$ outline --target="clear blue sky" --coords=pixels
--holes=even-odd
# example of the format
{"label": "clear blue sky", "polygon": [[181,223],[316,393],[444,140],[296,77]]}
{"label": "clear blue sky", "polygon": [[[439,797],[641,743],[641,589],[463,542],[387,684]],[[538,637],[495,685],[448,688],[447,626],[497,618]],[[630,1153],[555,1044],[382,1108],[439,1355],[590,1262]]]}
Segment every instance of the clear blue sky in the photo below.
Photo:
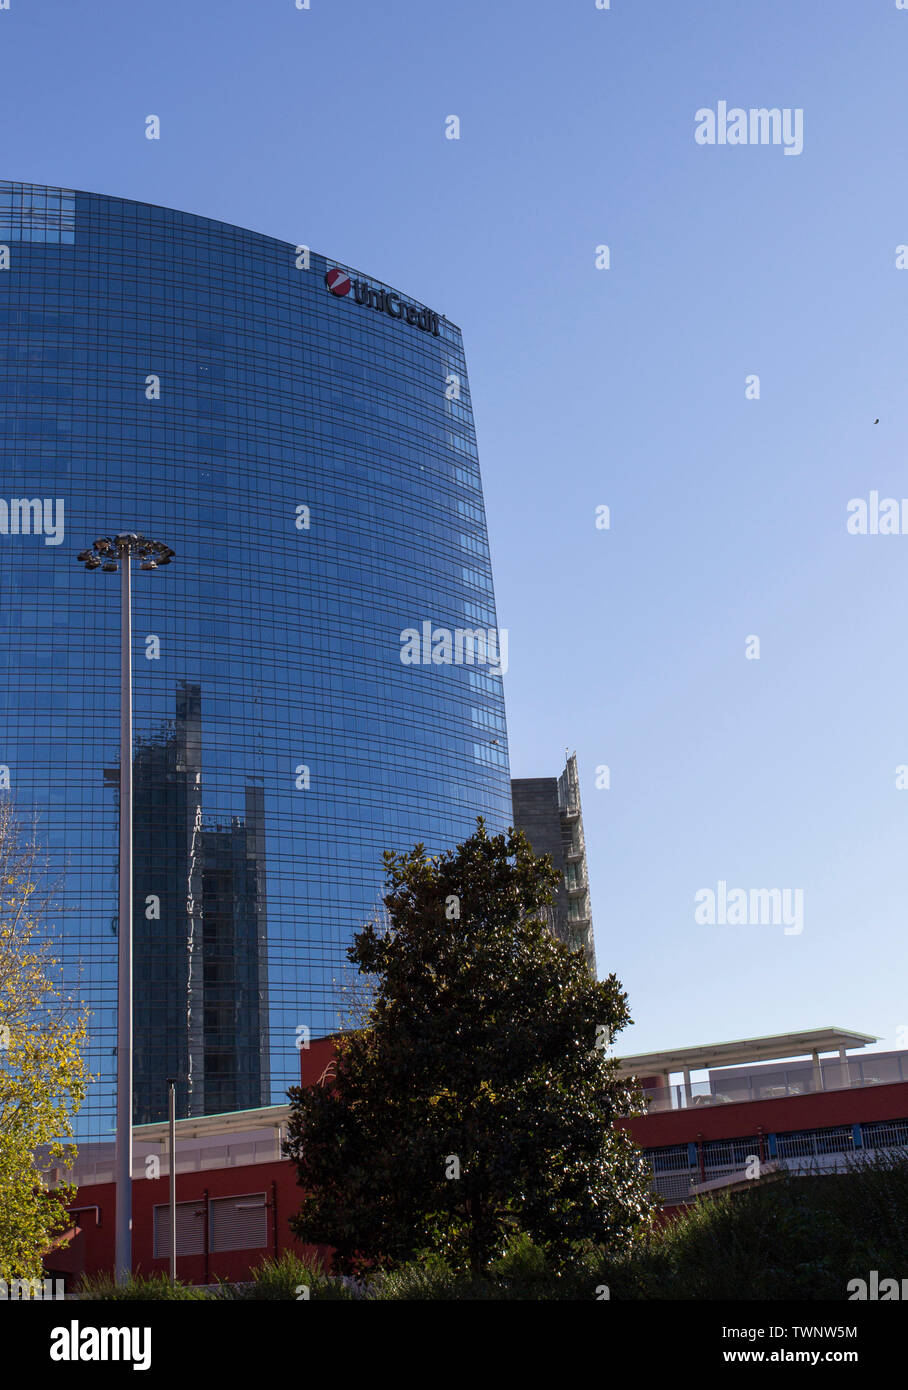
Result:
{"label": "clear blue sky", "polygon": [[[636,1022],[618,1049],[639,1051],[839,1023],[905,1046],[908,792],[896,790],[896,765],[908,763],[908,652],[904,602],[908,536],[849,536],[845,508],[852,497],[908,495],[908,273],[895,270],[895,246],[908,242],[908,16],[890,0],[616,0],[603,12],[590,0],[315,0],[302,12],[290,0],[14,1],[0,16],[0,177],[71,186],[178,207],[304,243],[400,287],[461,325],[470,368],[501,623],[510,630],[511,670],[506,680],[513,775],[554,775],[568,744],[580,757],[599,966],[624,981]],[[698,146],[694,112],[718,104],[803,109],[804,152],[793,158],[778,147]],[[694,893],[723,879],[732,887],[804,889],[804,931],[695,924]],[[146,115],[161,117],[161,141],[144,139]],[[596,505],[611,507],[612,530],[595,530]],[[761,400],[745,400],[747,374],[760,374]],[[595,247],[610,246],[612,269],[595,270]],[[596,764],[610,766],[611,790],[595,789]],[[448,114],[462,120],[460,141],[443,138]],[[760,661],[745,660],[745,638],[760,637]]]}

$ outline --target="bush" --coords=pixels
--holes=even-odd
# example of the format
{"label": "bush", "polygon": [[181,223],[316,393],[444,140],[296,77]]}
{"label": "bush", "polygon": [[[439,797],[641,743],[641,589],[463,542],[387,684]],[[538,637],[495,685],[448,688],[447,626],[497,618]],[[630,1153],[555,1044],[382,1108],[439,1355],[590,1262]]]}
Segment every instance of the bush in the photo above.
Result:
{"label": "bush", "polygon": [[329,1276],[319,1261],[303,1259],[293,1250],[286,1250],[276,1259],[267,1259],[251,1271],[251,1282],[237,1285],[221,1280],[218,1297],[234,1301],[297,1300],[304,1298],[323,1300],[351,1300],[357,1295],[351,1282]]}
{"label": "bush", "polygon": [[526,1232],[518,1232],[510,1238],[505,1253],[490,1265],[490,1273],[519,1283],[539,1281],[551,1277],[551,1272],[548,1268],[545,1253],[535,1244]]}
{"label": "bush", "polygon": [[174,1283],[165,1274],[153,1274],[148,1276],[132,1275],[127,1283],[119,1286],[110,1274],[104,1274],[91,1277],[84,1277],[75,1292],[75,1297],[82,1300],[127,1301],[171,1300],[201,1301],[208,1300],[213,1296],[205,1290],[195,1288],[178,1280]]}
{"label": "bush", "polygon": [[788,1175],[749,1191],[721,1194],[700,1201],[663,1230],[646,1234],[626,1257],[601,1263],[598,1281],[608,1285],[613,1298],[693,1300],[845,1300],[847,1281],[876,1269],[898,1275],[908,1260],[908,1154],[898,1152],[854,1161],[846,1172],[795,1177]]}
{"label": "bush", "polygon": [[505,1253],[491,1264],[485,1276],[454,1271],[443,1259],[432,1253],[374,1277],[369,1286],[369,1297],[384,1301],[401,1300],[439,1301],[458,1300],[481,1301],[561,1299],[570,1296],[569,1285],[539,1247],[535,1245],[526,1233],[520,1232],[510,1238]]}

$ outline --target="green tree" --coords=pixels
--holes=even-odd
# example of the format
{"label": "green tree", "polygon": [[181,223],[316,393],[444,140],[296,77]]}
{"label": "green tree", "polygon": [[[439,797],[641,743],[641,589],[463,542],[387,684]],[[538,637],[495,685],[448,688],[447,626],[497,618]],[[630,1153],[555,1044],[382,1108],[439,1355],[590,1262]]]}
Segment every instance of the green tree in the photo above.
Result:
{"label": "green tree", "polygon": [[46,904],[38,901],[37,845],[22,840],[8,801],[0,804],[0,1277],[6,1280],[42,1278],[41,1256],[55,1237],[71,1225],[65,1204],[72,1201],[75,1189],[67,1183],[50,1190],[50,1169],[57,1163],[71,1164],[75,1150],[63,1142],[72,1136],[71,1118],[81,1103],[89,1080],[80,1051],[86,1035],[86,1011],[63,996],[58,983],[58,970],[45,925]]}
{"label": "green tree", "polygon": [[627,1134],[611,1122],[636,1110],[640,1097],[606,1056],[603,1044],[630,1021],[626,998],[614,976],[596,983],[580,951],[570,951],[546,928],[545,911],[559,878],[548,857],[537,858],[520,831],[490,838],[480,817],[476,833],[454,850],[431,858],[420,844],[406,854],[385,853],[387,931],[369,924],[358,933],[347,955],[363,975],[376,977],[376,992],[367,1025],[342,1039],[334,1087],[292,1088],[287,1147],[306,1195],[292,1226],[302,1242],[334,1246],[339,1268],[354,1273],[432,1252],[456,1268],[482,1273],[516,1233],[525,1232],[547,1255],[566,1260],[590,1239],[618,1253],[650,1219],[654,1205],[641,1155]]}

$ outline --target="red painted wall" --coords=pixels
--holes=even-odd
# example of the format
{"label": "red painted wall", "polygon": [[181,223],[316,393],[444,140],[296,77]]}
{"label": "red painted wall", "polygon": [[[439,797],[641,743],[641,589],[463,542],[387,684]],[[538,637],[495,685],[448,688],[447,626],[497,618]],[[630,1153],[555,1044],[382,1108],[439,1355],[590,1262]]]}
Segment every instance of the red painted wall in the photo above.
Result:
{"label": "red painted wall", "polygon": [[[238,1166],[177,1174],[176,1193],[177,1203],[198,1200],[204,1208],[206,1195],[211,1198],[265,1193],[267,1205],[267,1247],[210,1253],[206,1262],[205,1254],[178,1256],[177,1277],[191,1283],[210,1283],[221,1277],[236,1281],[247,1277],[249,1268],[289,1247],[301,1255],[317,1253],[316,1247],[302,1246],[291,1233],[287,1219],[298,1210],[301,1199],[294,1165],[287,1160],[254,1165]],[[115,1184],[105,1183],[81,1187],[73,1208],[97,1206],[101,1211],[77,1211],[73,1221],[81,1230],[67,1249],[52,1252],[44,1261],[49,1271],[70,1276],[66,1283],[75,1283],[82,1272],[94,1273],[114,1268]],[[153,1252],[153,1207],[169,1201],[169,1180],[166,1176],[156,1179],[137,1179],[133,1185],[133,1266],[136,1273],[169,1272],[169,1258],[155,1259]]]}
{"label": "red painted wall", "polygon": [[783,1132],[908,1117],[908,1082],[898,1082],[867,1087],[797,1096],[698,1107],[619,1120],[618,1124],[629,1130],[636,1142],[647,1149],[703,1139],[707,1140],[745,1137],[761,1132]]}
{"label": "red painted wall", "polygon": [[[247,1250],[238,1250],[178,1257],[177,1276],[190,1284],[215,1282],[218,1277],[239,1281],[247,1278],[250,1268],[288,1248],[302,1255],[328,1256],[329,1251],[300,1244],[291,1233],[287,1219],[300,1208],[302,1193],[297,1183],[295,1164],[281,1160],[254,1165],[225,1167],[177,1174],[176,1202],[198,1201],[205,1209],[206,1198],[265,1193],[268,1206],[268,1245]],[[46,1270],[66,1278],[68,1288],[74,1286],[81,1275],[113,1270],[115,1250],[115,1183],[82,1185],[71,1209],[78,1232],[67,1248],[53,1251],[45,1259]],[[169,1272],[169,1257],[154,1259],[153,1207],[169,1202],[169,1177],[156,1179],[136,1179],[133,1184],[133,1267],[136,1273]],[[312,1041],[309,1047],[300,1049],[301,1085],[330,1082],[335,1054],[334,1036]],[[98,1207],[99,1211],[78,1209]]]}
{"label": "red painted wall", "polygon": [[330,1082],[335,1070],[335,1041],[343,1034],[333,1034],[310,1042],[309,1048],[300,1048],[300,1056],[301,1086],[306,1086]]}

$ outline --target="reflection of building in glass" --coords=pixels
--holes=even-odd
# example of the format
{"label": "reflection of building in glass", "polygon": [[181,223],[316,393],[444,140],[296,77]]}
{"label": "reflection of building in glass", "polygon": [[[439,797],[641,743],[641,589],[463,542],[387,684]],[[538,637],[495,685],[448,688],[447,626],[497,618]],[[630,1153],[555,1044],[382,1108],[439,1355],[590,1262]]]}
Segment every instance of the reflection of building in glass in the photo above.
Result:
{"label": "reflection of building in glass", "polygon": [[[244,814],[213,828],[205,824],[203,796],[202,703],[200,687],[182,683],[177,691],[176,714],[161,734],[137,741],[134,763],[134,1112],[136,1123],[147,1123],[167,1106],[167,1078],[176,1079],[179,1113],[190,1116],[259,1106],[268,1095],[267,1012],[267,958],[263,796],[261,786],[246,786]],[[107,780],[118,785],[117,770],[111,770]]]}
{"label": "reflection of building in glass", "polygon": [[[102,1138],[112,1130],[116,1057],[117,802],[102,774],[118,760],[119,592],[113,576],[83,571],[74,555],[97,537],[132,530],[166,541],[177,553],[173,566],[134,577],[136,830],[136,1067],[139,1117],[163,1119],[167,1073],[178,1079],[180,1115],[279,1101],[299,1076],[298,1028],[316,1038],[337,1029],[351,935],[369,916],[383,881],[382,852],[422,842],[435,853],[470,835],[478,814],[503,831],[511,813],[502,681],[487,665],[402,664],[400,633],[428,622],[449,630],[498,627],[468,380],[459,329],[408,299],[371,280],[375,295],[359,304],[340,267],[313,252],[304,268],[295,246],[202,217],[100,195],[0,182],[0,241],[10,249],[10,267],[0,275],[0,473],[6,498],[64,499],[65,543],[14,533],[0,538],[0,765],[10,767],[12,800],[26,825],[34,818],[62,891],[63,964],[92,1011],[87,1065],[98,1077],[78,1120],[77,1138]],[[160,897],[160,920],[146,918],[147,896]]]}
{"label": "reflection of building in glass", "polygon": [[556,891],[551,920],[553,933],[573,949],[583,948],[591,970],[596,974],[595,951],[576,754],[570,755],[559,778],[512,779],[513,825],[524,832],[537,855],[548,854],[564,878]]}
{"label": "reflection of building in glass", "polygon": [[191,1113],[213,1113],[254,1108],[268,1098],[267,983],[264,799],[261,787],[247,786],[245,817],[234,817],[230,824],[203,831],[203,850],[204,1094],[192,1102]]}

